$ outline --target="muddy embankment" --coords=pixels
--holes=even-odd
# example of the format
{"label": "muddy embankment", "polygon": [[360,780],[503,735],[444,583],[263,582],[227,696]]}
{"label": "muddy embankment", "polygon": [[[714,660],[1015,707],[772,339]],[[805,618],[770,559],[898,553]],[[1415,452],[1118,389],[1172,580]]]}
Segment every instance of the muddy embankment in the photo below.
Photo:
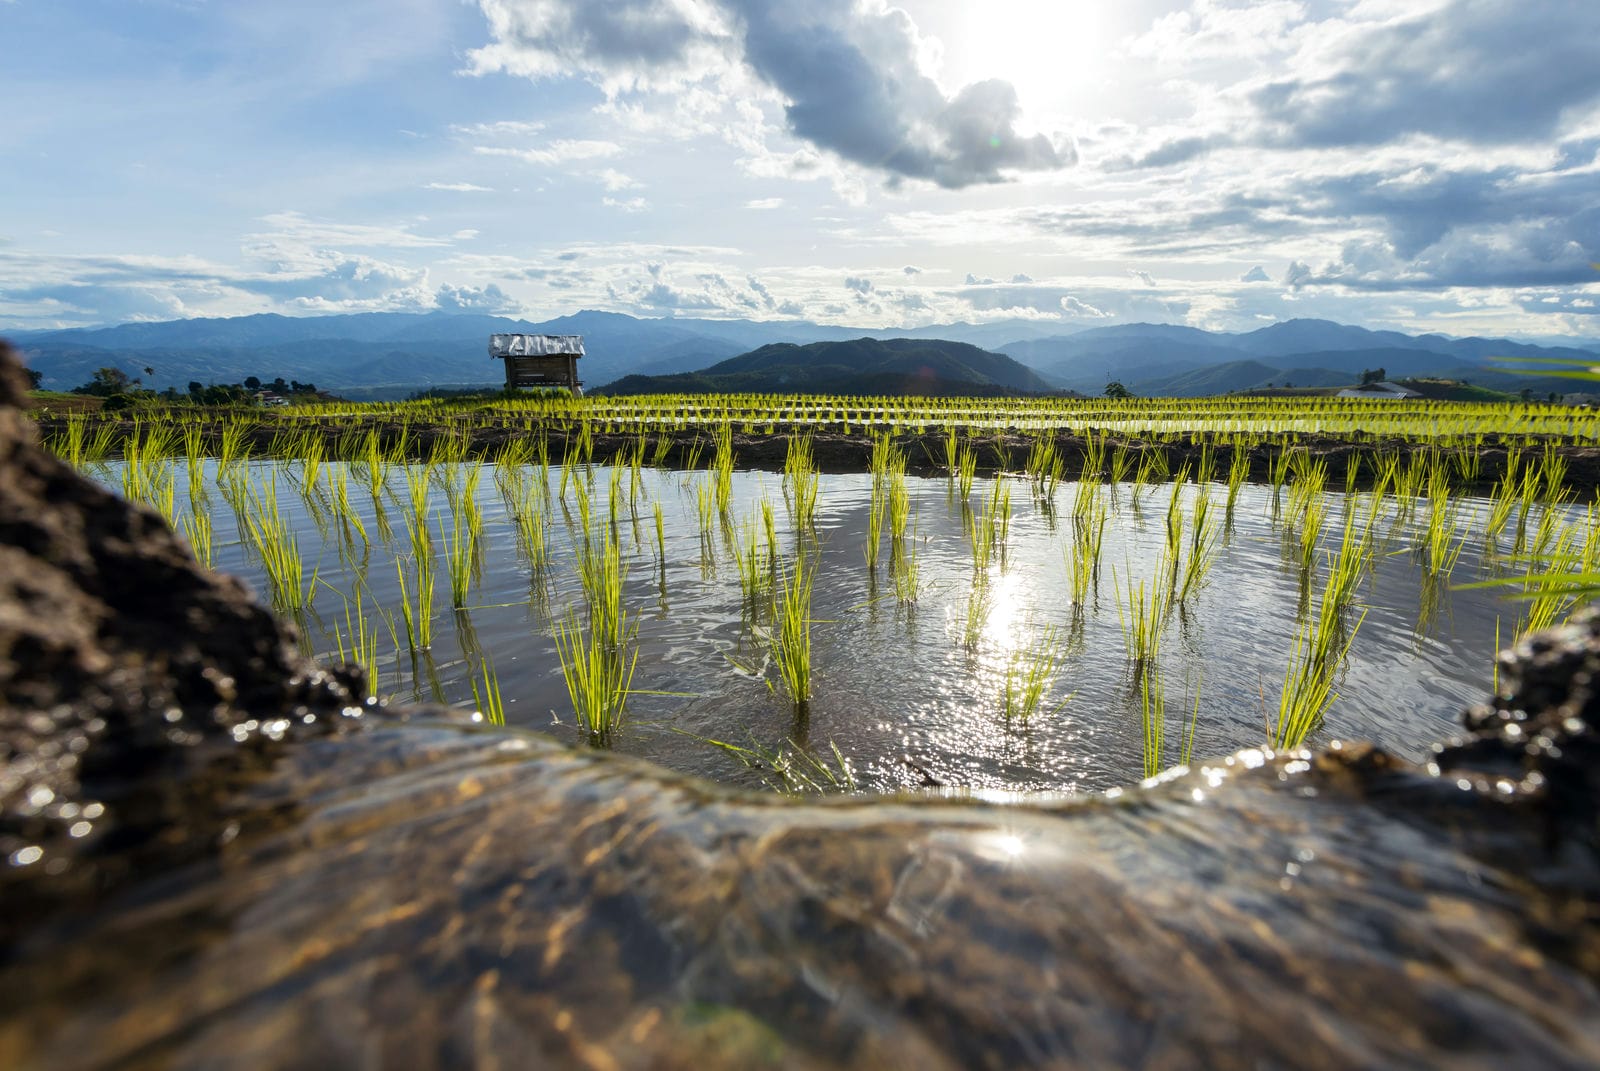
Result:
{"label": "muddy embankment", "polygon": [[1502,694],[1419,768],[1355,742],[1304,753],[1239,752],[1105,797],[992,800],[920,795],[807,802],[729,791],[607,753],[570,751],[541,736],[472,726],[446,710],[388,710],[360,700],[362,681],[304,663],[287,633],[232,580],[200,570],[152,513],[129,507],[38,450],[16,408],[19,374],[0,354],[0,1065],[8,1068],[641,1067],[1595,1067],[1600,1049],[1600,618],[1549,631],[1502,657]]}

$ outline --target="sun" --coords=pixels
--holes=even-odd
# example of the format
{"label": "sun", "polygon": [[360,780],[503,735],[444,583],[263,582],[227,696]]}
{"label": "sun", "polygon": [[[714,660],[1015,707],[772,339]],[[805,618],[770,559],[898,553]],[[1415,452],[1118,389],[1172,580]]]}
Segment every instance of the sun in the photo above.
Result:
{"label": "sun", "polygon": [[1025,119],[1039,119],[1073,111],[1105,75],[1111,46],[1102,4],[1059,0],[988,0],[984,4],[962,3],[943,37],[945,78],[960,85],[991,78],[1008,81],[1016,88]]}

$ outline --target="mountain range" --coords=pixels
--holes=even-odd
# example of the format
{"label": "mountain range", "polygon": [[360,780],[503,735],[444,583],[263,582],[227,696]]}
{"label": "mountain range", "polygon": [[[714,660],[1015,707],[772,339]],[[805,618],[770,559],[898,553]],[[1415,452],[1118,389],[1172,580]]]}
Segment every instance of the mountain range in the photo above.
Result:
{"label": "mountain range", "polygon": [[[353,397],[398,397],[427,386],[493,385],[504,381],[501,366],[486,353],[489,333],[583,334],[588,354],[578,367],[586,386],[597,387],[632,376],[716,376],[744,376],[770,362],[794,383],[867,372],[859,363],[809,368],[808,361],[834,362],[825,348],[792,353],[775,346],[904,338],[958,343],[1003,355],[1024,368],[992,363],[996,388],[1014,391],[1065,389],[1098,395],[1112,379],[1141,395],[1196,396],[1275,385],[1319,386],[1353,382],[1365,370],[1383,368],[1388,377],[1429,376],[1463,379],[1498,389],[1565,390],[1570,382],[1494,368],[1495,358],[1510,357],[1600,360],[1600,340],[1573,346],[1543,346],[1509,340],[1404,334],[1310,319],[1288,320],[1239,334],[1164,324],[1129,324],[1077,330],[1027,319],[878,331],[794,321],[641,319],[617,313],[585,311],[543,322],[470,314],[366,313],[315,317],[253,316],[136,323],[104,328],[14,333],[26,363],[42,373],[44,387],[61,390],[87,381],[98,367],[114,366],[152,387],[184,389],[189,382],[239,382],[249,376],[300,380]],[[970,355],[953,350],[939,357],[953,382],[975,383]],[[887,384],[906,373],[889,351],[876,351]],[[844,391],[838,378],[820,389]],[[747,355],[753,363],[722,365]]]}

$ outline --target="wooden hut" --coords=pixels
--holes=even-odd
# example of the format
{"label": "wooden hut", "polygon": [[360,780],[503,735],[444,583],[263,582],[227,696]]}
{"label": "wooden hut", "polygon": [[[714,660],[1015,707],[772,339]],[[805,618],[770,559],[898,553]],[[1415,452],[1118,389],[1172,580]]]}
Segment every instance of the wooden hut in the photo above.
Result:
{"label": "wooden hut", "polygon": [[505,361],[506,389],[530,387],[564,387],[576,395],[581,394],[581,383],[577,375],[577,360],[585,354],[582,335],[491,334],[489,342],[490,357]]}

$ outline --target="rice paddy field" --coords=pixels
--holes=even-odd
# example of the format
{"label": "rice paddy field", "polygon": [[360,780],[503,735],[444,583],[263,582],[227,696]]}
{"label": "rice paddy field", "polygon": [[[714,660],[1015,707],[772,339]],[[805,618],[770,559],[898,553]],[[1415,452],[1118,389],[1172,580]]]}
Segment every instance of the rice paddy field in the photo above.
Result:
{"label": "rice paddy field", "polygon": [[175,408],[121,420],[39,414],[47,446],[112,489],[163,514],[209,566],[242,576],[299,631],[307,654],[361,665],[378,697],[470,708],[482,718],[643,757],[717,780],[811,793],[933,787],[969,791],[1098,790],[1156,775],[1192,756],[1364,737],[1414,761],[1496,686],[1493,653],[1523,632],[1566,617],[1600,568],[1595,494],[1600,416],[1565,406],[1215,399],[1101,401],[787,397],[542,398],[480,403],[333,404],[274,412]]}

